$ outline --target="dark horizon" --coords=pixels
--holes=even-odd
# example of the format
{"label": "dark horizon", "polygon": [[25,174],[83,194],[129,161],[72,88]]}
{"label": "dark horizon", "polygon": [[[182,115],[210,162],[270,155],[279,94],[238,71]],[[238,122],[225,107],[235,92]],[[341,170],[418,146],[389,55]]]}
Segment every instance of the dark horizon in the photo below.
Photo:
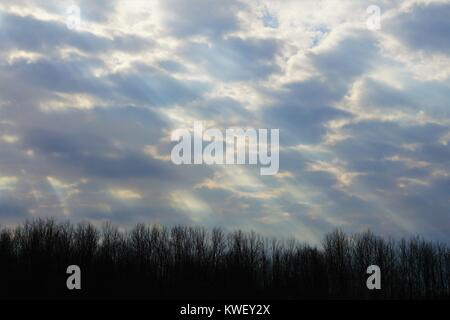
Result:
{"label": "dark horizon", "polygon": [[[1,228],[0,233],[0,299],[103,299],[110,298],[133,299],[191,300],[238,299],[262,300],[343,299],[450,299],[450,248],[446,245],[427,241],[420,237],[388,241],[369,232],[348,235],[338,230],[323,236],[322,247],[316,247],[290,239],[265,238],[257,234],[237,231],[228,234],[217,228],[210,230],[199,227],[172,227],[138,225],[130,232],[122,232],[108,222],[100,230],[89,224],[56,223],[53,219],[29,221],[13,229]],[[69,290],[65,283],[69,276],[66,272],[70,264],[81,268],[81,290]],[[366,272],[369,265],[378,265],[381,270],[381,290],[368,290],[366,279],[371,275]]]}

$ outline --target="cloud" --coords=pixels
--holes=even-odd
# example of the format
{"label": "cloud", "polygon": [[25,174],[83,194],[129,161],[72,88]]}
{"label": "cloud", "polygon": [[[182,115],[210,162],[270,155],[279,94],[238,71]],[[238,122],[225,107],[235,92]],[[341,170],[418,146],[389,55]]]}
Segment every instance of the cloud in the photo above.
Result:
{"label": "cloud", "polygon": [[[366,25],[368,1],[331,1],[313,3],[308,1],[259,2],[223,1],[169,1],[121,3],[81,1],[82,29],[70,31],[65,24],[66,4],[3,1],[0,7],[0,146],[0,223],[16,223],[32,217],[55,216],[61,219],[86,220],[98,223],[108,220],[126,227],[138,222],[216,226],[231,230],[238,228],[257,231],[270,236],[293,236],[319,244],[322,234],[338,227],[350,232],[368,229],[387,236],[406,236],[418,233],[434,239],[450,242],[448,219],[450,180],[448,53],[446,3],[433,1],[420,2],[382,1],[382,28],[377,31],[368,30]],[[191,126],[196,119],[223,130],[232,126],[280,129],[280,175],[261,177],[255,166],[176,166],[170,162],[170,131]]]}
{"label": "cloud", "polygon": [[383,28],[387,28],[389,32],[397,37],[401,41],[413,49],[423,51],[429,53],[440,53],[448,55],[450,49],[450,45],[448,41],[448,32],[450,29],[450,22],[448,18],[450,11],[450,4],[443,2],[436,3],[421,3],[415,4],[386,21]]}
{"label": "cloud", "polygon": [[24,220],[31,217],[26,207],[24,207],[21,203],[19,199],[15,199],[12,197],[6,197],[2,196],[0,199],[0,217],[2,220],[2,224],[20,221]]}
{"label": "cloud", "polygon": [[238,11],[245,5],[241,1],[229,0],[221,2],[213,2],[206,0],[195,0],[188,2],[180,0],[170,0],[161,2],[164,24],[169,32],[178,37],[201,35],[212,37],[217,37],[234,30],[238,29],[239,23],[237,16]]}
{"label": "cloud", "polygon": [[[318,48],[311,55],[311,59],[314,64],[328,80],[336,83],[336,85],[342,85],[339,81],[347,82],[352,80],[356,77],[368,71],[372,66],[379,50],[377,46],[376,39],[367,31],[362,31],[358,30],[347,30],[341,35],[335,37],[331,36],[323,45]],[[350,33],[347,36],[346,32]]]}
{"label": "cloud", "polygon": [[132,101],[136,101],[140,103],[145,103],[151,106],[161,106],[190,102],[196,98],[209,87],[206,83],[191,81],[185,84],[169,75],[165,74],[150,66],[139,64],[130,71],[109,76],[109,78],[114,84],[118,93],[128,97]]}
{"label": "cloud", "polygon": [[252,80],[256,81],[265,78],[279,69],[274,59],[280,45],[276,39],[253,39],[251,38],[243,39],[236,37],[228,37],[227,39],[215,40],[210,43],[190,43],[185,45],[183,49],[183,55],[197,65],[201,66],[204,70],[214,77],[226,81],[245,81]]}
{"label": "cloud", "polygon": [[54,50],[68,46],[74,47],[85,52],[96,53],[101,53],[106,51],[117,50],[133,52],[151,48],[153,42],[149,39],[144,39],[135,35],[130,35],[110,34],[109,37],[97,35],[86,31],[72,31],[63,23],[49,21],[39,20],[31,16],[21,16],[10,14],[2,14],[1,19],[0,38],[3,44],[1,50],[13,49],[40,52],[47,54],[54,54]]}

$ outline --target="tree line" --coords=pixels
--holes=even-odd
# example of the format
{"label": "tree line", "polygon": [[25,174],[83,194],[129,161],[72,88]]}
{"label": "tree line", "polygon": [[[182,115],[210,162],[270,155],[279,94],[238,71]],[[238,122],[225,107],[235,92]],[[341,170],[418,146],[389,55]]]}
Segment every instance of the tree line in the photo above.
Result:
{"label": "tree line", "polygon": [[[254,299],[450,299],[450,249],[447,244],[431,242],[419,237],[398,240],[381,238],[369,231],[363,233],[348,235],[338,229],[324,236],[321,246],[314,246],[291,239],[280,239],[263,237],[253,232],[226,232],[219,228],[207,229],[201,227],[181,226],[169,227],[139,224],[129,231],[125,231],[107,222],[99,229],[88,223],[57,222],[52,219],[36,219],[11,228],[1,227],[0,232],[0,298],[131,298],[154,299],[237,299],[241,298]],[[66,286],[66,270],[69,265],[78,265],[82,273],[82,290],[68,290]],[[366,271],[369,265],[378,265],[381,270],[382,290],[368,290],[366,280],[369,276]]]}

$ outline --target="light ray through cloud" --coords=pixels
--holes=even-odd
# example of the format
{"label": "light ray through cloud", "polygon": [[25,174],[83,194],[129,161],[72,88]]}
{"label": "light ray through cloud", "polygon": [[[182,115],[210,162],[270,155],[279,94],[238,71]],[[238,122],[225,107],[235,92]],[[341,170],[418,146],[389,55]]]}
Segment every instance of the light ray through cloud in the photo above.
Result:
{"label": "light ray through cloud", "polygon": [[[175,0],[129,1],[61,1],[3,0],[0,7],[0,223],[14,224],[33,217],[55,216],[75,221],[88,220],[97,224],[108,219],[125,228],[137,222],[218,226],[228,229],[254,230],[270,236],[291,236],[316,243],[324,233],[338,227],[354,233],[369,228],[382,235],[399,237],[417,234],[450,243],[450,47],[448,42],[450,2],[437,0],[324,1],[238,1]],[[243,165],[204,166],[200,165],[175,166],[170,159],[172,129],[192,128],[194,121],[202,121],[206,126],[222,129],[234,127],[280,128],[280,167],[277,175],[260,177],[258,167]],[[380,8],[379,28],[368,28],[368,8],[374,5]],[[71,4],[80,9],[79,17],[67,11]]]}

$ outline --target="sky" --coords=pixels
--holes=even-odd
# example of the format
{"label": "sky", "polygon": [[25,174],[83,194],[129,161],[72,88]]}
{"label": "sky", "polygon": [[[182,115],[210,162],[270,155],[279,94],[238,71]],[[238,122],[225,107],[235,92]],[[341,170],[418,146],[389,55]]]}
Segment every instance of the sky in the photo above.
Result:
{"label": "sky", "polygon": [[[98,226],[108,220],[126,229],[137,223],[172,225],[196,225],[255,231],[267,236],[292,237],[318,244],[324,234],[338,228],[348,232],[360,232],[369,228],[380,236],[397,238],[419,234],[429,239],[450,243],[450,1],[415,0],[219,1],[202,0],[126,1],[109,0],[51,1],[1,0],[0,10],[0,225],[10,225],[38,217],[55,217],[62,220],[89,221]],[[257,165],[176,165],[171,162],[171,131],[181,128],[192,128],[194,121],[201,121],[208,127],[276,128],[280,130],[280,169],[277,175],[261,176]],[[376,17],[368,8],[374,5],[380,9],[379,24],[371,24]],[[79,21],[73,8],[80,8]]]}

